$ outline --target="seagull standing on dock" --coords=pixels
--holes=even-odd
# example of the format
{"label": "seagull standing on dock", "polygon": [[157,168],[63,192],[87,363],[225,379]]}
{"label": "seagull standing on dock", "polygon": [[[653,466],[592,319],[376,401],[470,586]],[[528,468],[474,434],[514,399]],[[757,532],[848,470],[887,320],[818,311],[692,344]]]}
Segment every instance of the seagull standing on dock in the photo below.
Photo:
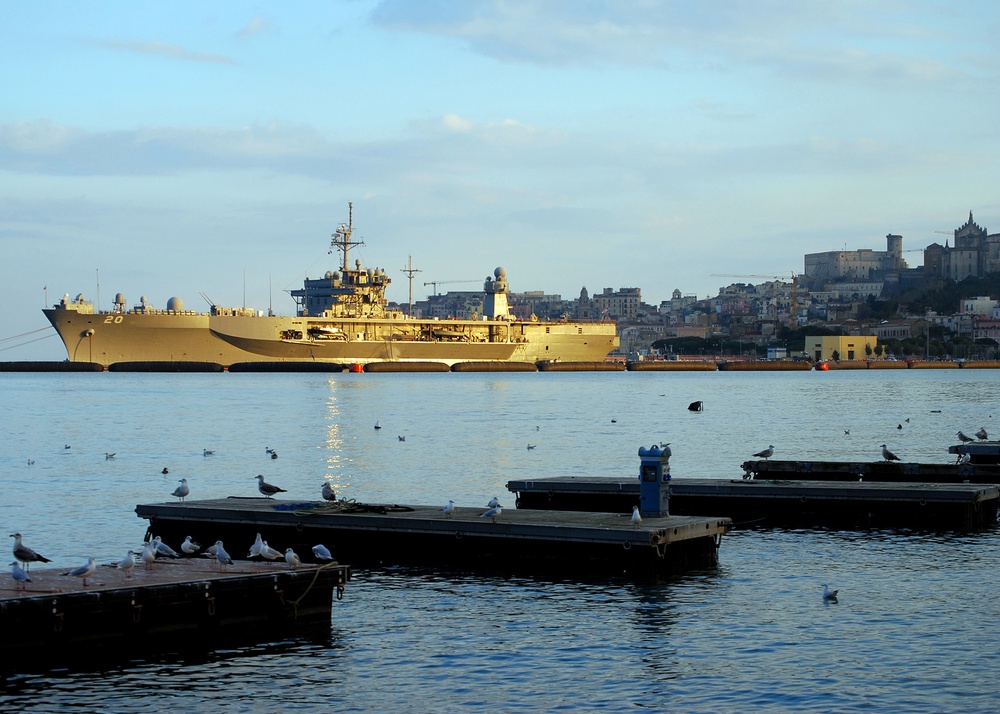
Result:
{"label": "seagull standing on dock", "polygon": [[284,555],[281,552],[269,546],[267,541],[263,541],[260,551],[261,556],[271,561],[276,560]]}
{"label": "seagull standing on dock", "polygon": [[146,543],[141,554],[141,558],[144,564],[144,568],[148,569],[151,568],[156,559],[156,553],[155,546],[151,543]]}
{"label": "seagull standing on dock", "polygon": [[125,573],[125,578],[130,580],[132,570],[135,566],[134,551],[129,550],[124,558],[118,562],[117,567]]}
{"label": "seagull standing on dock", "polygon": [[91,556],[86,564],[78,567],[61,575],[69,575],[82,578],[82,582],[83,586],[87,586],[87,578],[93,575],[96,570],[95,558]]}
{"label": "seagull standing on dock", "polygon": [[839,590],[830,590],[827,584],[823,584],[823,599],[827,601],[836,601],[838,596]]}
{"label": "seagull standing on dock", "polygon": [[321,489],[322,498],[327,501],[331,502],[335,502],[337,499],[335,491],[329,482],[324,481]]}
{"label": "seagull standing on dock", "polygon": [[251,558],[256,557],[261,555],[261,549],[264,543],[262,537],[260,533],[257,533],[255,541],[251,547],[248,552],[247,558]]}
{"label": "seagull standing on dock", "polygon": [[185,539],[181,546],[181,550],[188,555],[192,555],[198,552],[201,548],[200,544],[193,541],[191,536],[189,534]]}
{"label": "seagull standing on dock", "polygon": [[190,492],[190,489],[187,483],[187,480],[182,478],[179,482],[181,484],[175,488],[171,495],[177,497],[182,501],[183,501]]}
{"label": "seagull standing on dock", "polygon": [[290,547],[286,549],[285,556],[285,560],[287,564],[291,567],[299,566],[302,564],[299,556],[294,552],[293,548]]}
{"label": "seagull standing on dock", "polygon": [[19,533],[9,535],[16,540],[13,549],[13,554],[16,560],[24,564],[26,570],[30,570],[30,563],[37,562],[50,563],[50,559],[44,557],[39,554],[30,548],[22,544],[22,535]]}
{"label": "seagull standing on dock", "polygon": [[153,541],[152,545],[157,555],[161,555],[172,558],[178,558],[179,554],[173,549],[162,541],[161,536],[156,536]]}
{"label": "seagull standing on dock", "polygon": [[497,496],[494,496],[489,502],[487,505],[488,508],[494,508],[500,506],[500,503]]}
{"label": "seagull standing on dock", "polygon": [[217,540],[215,544],[215,557],[221,569],[224,569],[224,566],[233,564],[233,560],[223,547],[223,543],[221,540]]}
{"label": "seagull standing on dock", "polygon": [[320,561],[328,562],[333,560],[332,552],[323,544],[318,544],[312,547],[312,552],[315,558]]}
{"label": "seagull standing on dock", "polygon": [[962,443],[966,443],[974,441],[974,439],[966,435],[962,431],[958,431],[956,435]]}
{"label": "seagull standing on dock", "polygon": [[966,465],[970,463],[971,459],[971,455],[967,452],[960,455],[957,461],[958,465]]}
{"label": "seagull standing on dock", "polygon": [[442,511],[446,517],[450,518],[454,512],[455,508],[454,500],[450,500],[442,509]]}
{"label": "seagull standing on dock", "polygon": [[774,452],[774,445],[768,445],[769,447],[752,455],[758,458],[762,458],[766,460],[770,458]]}
{"label": "seagull standing on dock", "polygon": [[12,569],[11,575],[16,585],[15,589],[19,590],[26,589],[24,583],[28,582],[32,582],[25,570],[21,568],[16,560],[11,563]]}
{"label": "seagull standing on dock", "polygon": [[491,518],[492,522],[496,524],[496,518],[500,516],[502,512],[502,506],[498,503],[496,506],[480,514],[480,517],[487,517]]}
{"label": "seagull standing on dock", "polygon": [[258,481],[258,491],[267,498],[271,498],[275,494],[283,492],[287,492],[286,490],[268,483],[264,481],[264,476],[261,474],[256,477]]}
{"label": "seagull standing on dock", "polygon": [[899,461],[900,459],[890,451],[887,448],[886,444],[882,444],[881,447],[883,459],[886,461]]}
{"label": "seagull standing on dock", "polygon": [[638,506],[633,506],[632,513],[630,521],[633,526],[639,526],[642,522],[642,518]]}
{"label": "seagull standing on dock", "polygon": [[976,432],[975,436],[979,439],[983,441],[988,440],[988,435],[984,427],[980,429],[980,430]]}

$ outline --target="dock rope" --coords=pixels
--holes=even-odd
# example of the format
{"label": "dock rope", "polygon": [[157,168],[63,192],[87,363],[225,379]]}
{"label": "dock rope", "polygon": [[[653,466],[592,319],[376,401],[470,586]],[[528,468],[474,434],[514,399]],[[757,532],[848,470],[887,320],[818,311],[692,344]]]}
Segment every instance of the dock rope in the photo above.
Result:
{"label": "dock rope", "polygon": [[[326,569],[334,567],[339,567],[339,563],[334,561],[316,568],[314,575],[311,581],[300,597],[290,603],[294,610],[296,618],[298,611],[298,606],[301,602],[309,593],[313,588],[318,579],[321,572]],[[344,588],[343,584],[339,584],[337,588],[337,599],[342,601]]]}
{"label": "dock rope", "polygon": [[339,513],[373,513],[385,515],[391,512],[411,512],[416,510],[410,506],[360,503],[350,499],[342,499],[337,501],[325,503],[312,502],[296,504],[283,504],[275,507],[275,510],[290,510],[296,515],[319,515]]}

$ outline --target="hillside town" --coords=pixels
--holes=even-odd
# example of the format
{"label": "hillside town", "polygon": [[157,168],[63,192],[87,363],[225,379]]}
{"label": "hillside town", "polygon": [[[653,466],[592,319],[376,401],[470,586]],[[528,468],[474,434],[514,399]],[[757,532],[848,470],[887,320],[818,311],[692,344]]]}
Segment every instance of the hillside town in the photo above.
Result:
{"label": "hillside town", "polygon": [[[977,224],[970,210],[969,219],[940,244],[936,242],[921,249],[903,249],[903,235],[885,235],[885,250],[861,249],[805,254],[802,272],[785,276],[716,274],[730,281],[713,297],[703,298],[674,289],[670,299],[653,306],[643,301],[641,287],[606,287],[593,295],[583,286],[578,297],[567,299],[540,291],[510,293],[511,313],[522,320],[611,320],[617,323],[621,345],[613,356],[670,358],[681,355],[799,356],[805,352],[805,335],[873,337],[866,343],[866,355],[887,358],[909,354],[994,359],[1000,342],[1000,305],[994,295],[964,294],[1000,271],[1000,236]],[[483,292],[477,291],[449,291],[412,304],[414,316],[475,318],[482,313]],[[923,266],[908,268],[905,254],[923,252]],[[940,294],[951,285],[955,298],[941,302]],[[826,358],[831,355],[808,354],[808,358]]]}

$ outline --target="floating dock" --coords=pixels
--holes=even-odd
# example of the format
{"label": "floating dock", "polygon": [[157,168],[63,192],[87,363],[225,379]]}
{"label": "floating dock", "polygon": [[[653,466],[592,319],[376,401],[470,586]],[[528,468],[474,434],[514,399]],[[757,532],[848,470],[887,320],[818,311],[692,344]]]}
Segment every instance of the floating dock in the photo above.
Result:
{"label": "floating dock", "polygon": [[258,532],[275,548],[293,547],[299,553],[308,552],[312,544],[324,542],[338,559],[357,565],[414,565],[515,570],[567,571],[577,573],[605,570],[640,574],[716,563],[721,537],[732,526],[729,518],[681,517],[644,518],[639,526],[630,525],[631,507],[619,513],[598,513],[505,509],[495,520],[481,515],[488,509],[456,506],[449,518],[441,507],[312,502],[299,503],[260,498],[231,497],[224,499],[137,505],[136,514],[150,521],[150,532],[168,542],[178,542],[188,535],[204,543],[223,538],[234,558],[249,548]]}
{"label": "floating dock", "polygon": [[30,580],[21,591],[8,575],[0,592],[0,650],[7,665],[40,662],[50,665],[64,659],[126,653],[180,643],[193,638],[206,645],[216,635],[246,633],[247,628],[274,626],[288,632],[299,622],[330,618],[334,596],[340,599],[351,576],[350,566],[338,565],[288,567],[287,563],[237,563],[222,571],[214,560],[197,558],[159,559],[148,570],[139,562],[128,577],[115,567],[100,565],[85,587],[77,577],[61,575],[65,570],[30,568]]}
{"label": "floating dock", "polygon": [[996,463],[997,444],[992,449],[976,444],[968,444],[957,448],[970,453],[970,464],[949,463],[941,464],[879,461],[875,462],[845,462],[766,460],[749,460],[740,465],[744,473],[758,479],[783,479],[806,480],[900,482],[915,483],[951,483],[1000,484],[1000,464]]}
{"label": "floating dock", "polygon": [[[938,530],[978,530],[996,523],[1000,489],[994,485],[909,483],[674,478],[670,483],[670,513],[680,515],[699,513],[721,513],[733,520],[734,527],[772,525],[845,525],[869,527],[893,526]],[[640,484],[637,478],[560,477],[509,481],[506,488],[516,494],[517,509],[615,510],[624,512],[639,503]]]}

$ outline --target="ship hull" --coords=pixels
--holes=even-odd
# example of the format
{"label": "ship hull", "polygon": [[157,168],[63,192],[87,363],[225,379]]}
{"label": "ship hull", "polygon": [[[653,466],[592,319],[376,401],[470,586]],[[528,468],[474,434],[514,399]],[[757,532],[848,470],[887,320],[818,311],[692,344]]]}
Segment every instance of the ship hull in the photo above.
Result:
{"label": "ship hull", "polygon": [[324,362],[342,364],[363,364],[371,362],[427,361],[451,364],[469,361],[602,361],[618,344],[614,323],[524,322],[513,321],[332,319],[328,318],[217,315],[189,312],[181,314],[132,312],[88,313],[70,309],[52,308],[43,311],[64,342],[70,362],[93,362],[107,366],[122,362],[211,362],[226,366],[248,362]]}

